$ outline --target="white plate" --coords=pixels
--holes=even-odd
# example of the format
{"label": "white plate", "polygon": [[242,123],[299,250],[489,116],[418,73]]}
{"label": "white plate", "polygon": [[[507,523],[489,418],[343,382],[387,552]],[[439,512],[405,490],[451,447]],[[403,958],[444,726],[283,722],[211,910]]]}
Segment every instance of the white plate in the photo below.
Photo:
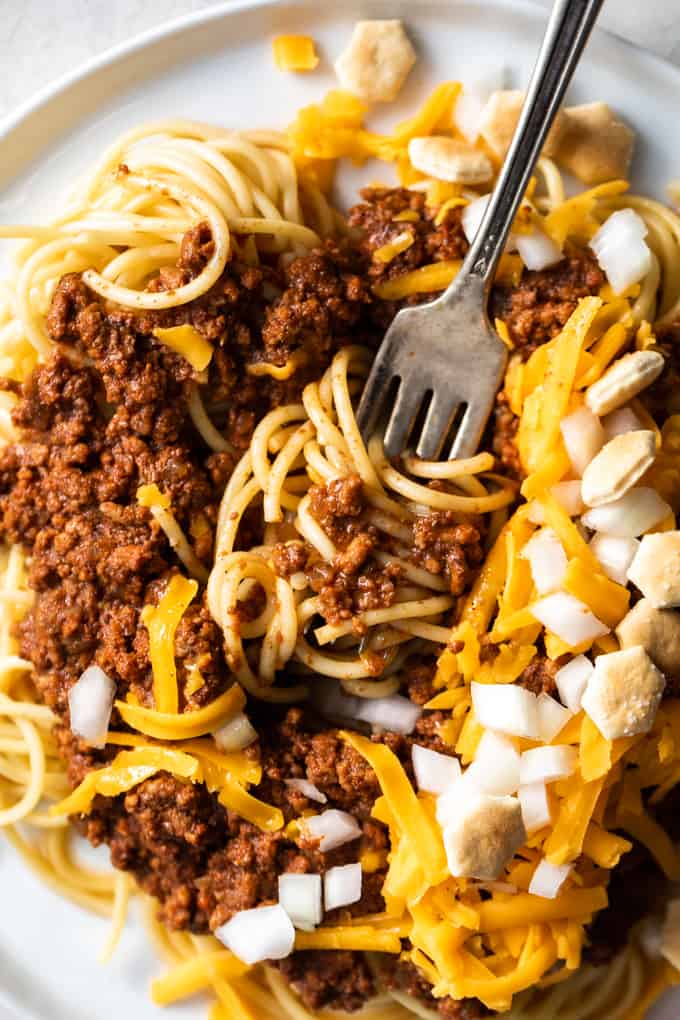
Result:
{"label": "white plate", "polygon": [[[526,81],[542,31],[546,13],[522,2],[480,3],[397,0],[308,5],[256,0],[207,10],[150,33],[103,56],[49,90],[0,127],[0,221],[33,221],[58,206],[60,196],[118,133],[144,120],[183,116],[241,127],[283,127],[301,105],[314,101],[334,82],[327,69],[346,41],[356,17],[404,17],[421,56],[398,106],[381,119],[392,121],[410,111],[436,81],[465,76],[465,67],[506,65],[518,86]],[[7,845],[0,841],[0,1016],[39,1020],[112,1020],[121,1016],[142,1020],[158,1020],[162,1014],[146,998],[148,980],[159,967],[139,925],[131,924],[112,963],[104,970],[95,961],[106,934],[106,924],[61,901],[25,871]],[[637,127],[641,137],[634,174],[637,187],[661,195],[665,182],[680,174],[680,138],[675,130],[680,71],[604,33],[595,35],[572,90],[573,100],[606,99]],[[280,74],[273,67],[270,38],[282,30],[312,33],[318,43],[324,69],[309,75]],[[680,993],[653,1012],[654,1020],[671,1020],[678,1013]],[[177,1018],[202,1017],[201,1004],[192,1003],[171,1011]],[[360,176],[346,174],[342,196],[349,202]],[[363,179],[388,178],[385,168],[368,167]]]}

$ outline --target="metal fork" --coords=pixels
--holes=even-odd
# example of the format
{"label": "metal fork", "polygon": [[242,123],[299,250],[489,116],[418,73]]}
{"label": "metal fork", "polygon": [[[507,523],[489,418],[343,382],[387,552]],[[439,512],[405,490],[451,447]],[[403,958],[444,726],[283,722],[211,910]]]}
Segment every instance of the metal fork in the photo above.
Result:
{"label": "metal fork", "polygon": [[[364,389],[358,411],[358,424],[367,442],[385,417],[384,447],[387,457],[397,456],[408,444],[422,459],[438,458],[456,420],[460,421],[448,458],[470,457],[478,447],[505,372],[509,352],[490,324],[487,306],[494,274],[511,226],[548,133],[601,8],[604,0],[555,0],[518,126],[481,225],[459,272],[446,291],[435,301],[399,312],[383,340]],[[411,436],[416,422],[425,419],[419,436]]]}

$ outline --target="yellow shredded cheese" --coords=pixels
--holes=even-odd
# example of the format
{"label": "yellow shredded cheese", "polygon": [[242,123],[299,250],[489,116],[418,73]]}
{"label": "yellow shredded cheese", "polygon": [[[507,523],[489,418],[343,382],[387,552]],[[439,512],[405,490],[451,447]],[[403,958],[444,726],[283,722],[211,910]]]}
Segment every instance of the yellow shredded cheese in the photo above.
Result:
{"label": "yellow shredded cheese", "polygon": [[311,37],[302,35],[280,35],[273,40],[273,53],[276,66],[280,71],[307,71],[314,70],[318,65],[319,59],[316,53],[314,41]]}
{"label": "yellow shredded cheese", "polygon": [[373,259],[386,265],[401,253],[413,245],[414,241],[414,234],[410,231],[403,231],[391,241],[373,251]]}
{"label": "yellow shredded cheese", "polygon": [[115,797],[127,791],[162,770],[181,778],[199,782],[202,778],[199,762],[193,757],[181,751],[155,746],[141,746],[118,754],[111,765],[88,773],[85,778],[68,797],[50,808],[50,814],[54,816],[77,814],[88,814],[95,796]]}
{"label": "yellow shredded cheese", "polygon": [[370,926],[347,925],[338,927],[321,927],[312,932],[304,932],[300,931],[296,932],[295,948],[300,951],[311,950],[343,950],[373,952],[383,952],[398,955],[402,950],[401,937],[406,937],[408,930],[402,935],[401,930],[391,931]]}
{"label": "yellow shredded cheese", "polygon": [[563,585],[564,589],[589,607],[596,616],[612,629],[616,627],[627,613],[630,600],[630,593],[628,589],[608,578],[599,571],[593,571],[590,565],[577,556],[569,562]]}
{"label": "yellow shredded cheese", "polygon": [[145,606],[142,615],[142,621],[149,631],[149,652],[153,674],[153,687],[155,704],[158,712],[170,714],[178,712],[179,698],[174,651],[174,640],[176,630],[181,618],[198,590],[197,581],[187,579],[179,574],[174,574],[157,607]]}
{"label": "yellow shredded cheese", "polygon": [[187,324],[167,328],[157,327],[153,329],[152,335],[186,359],[194,370],[200,372],[207,368],[212,358],[213,352],[213,347],[194,327]]}
{"label": "yellow shredded cheese", "polygon": [[372,288],[375,295],[381,299],[393,301],[400,300],[413,295],[431,293],[444,290],[456,276],[462,264],[460,260],[451,260],[432,263],[402,274],[392,279],[386,280],[376,284]]}
{"label": "yellow shredded cheese", "polygon": [[413,854],[417,857],[425,875],[432,886],[446,878],[447,872],[443,843],[437,825],[424,809],[398,759],[386,745],[374,743],[355,733],[343,731],[340,737],[370,764],[376,774],[388,806],[405,839],[410,843]]}
{"label": "yellow shredded cheese", "polygon": [[156,506],[169,510],[171,506],[171,500],[169,496],[161,492],[156,484],[146,484],[138,487],[136,494],[138,505],[148,508]]}
{"label": "yellow shredded cheese", "polygon": [[151,998],[156,1005],[165,1006],[208,989],[216,977],[228,980],[241,977],[250,969],[227,950],[216,950],[200,954],[175,965],[172,970],[162,977],[154,979],[151,983]]}
{"label": "yellow shredded cheese", "polygon": [[548,352],[546,369],[541,385],[536,387],[526,399],[518,433],[517,441],[521,459],[528,474],[540,467],[545,457],[554,447],[560,434],[560,423],[566,412],[575,378],[580,354],[585,343],[588,331],[602,303],[599,297],[582,298],[576,309]]}
{"label": "yellow shredded cheese", "polygon": [[262,361],[249,363],[246,367],[247,374],[257,377],[268,376],[279,381],[284,381],[292,377],[299,367],[306,363],[306,356],[304,351],[296,351],[288,358],[284,365],[280,366],[267,362]]}
{"label": "yellow shredded cheese", "polygon": [[115,705],[125,723],[137,731],[162,740],[185,740],[205,735],[224,725],[245,706],[245,696],[239,684],[235,684],[214,701],[200,709],[180,714],[165,713],[117,700]]}

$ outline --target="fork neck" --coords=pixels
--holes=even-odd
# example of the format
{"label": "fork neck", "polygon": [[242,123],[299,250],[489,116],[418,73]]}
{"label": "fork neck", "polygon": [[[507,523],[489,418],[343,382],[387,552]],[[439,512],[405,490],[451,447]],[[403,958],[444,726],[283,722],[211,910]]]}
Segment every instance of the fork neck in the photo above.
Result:
{"label": "fork neck", "polygon": [[484,217],[459,274],[440,299],[441,303],[459,302],[463,292],[476,296],[487,296],[513,222],[548,134],[604,1],[600,0],[557,0],[554,4],[517,128]]}

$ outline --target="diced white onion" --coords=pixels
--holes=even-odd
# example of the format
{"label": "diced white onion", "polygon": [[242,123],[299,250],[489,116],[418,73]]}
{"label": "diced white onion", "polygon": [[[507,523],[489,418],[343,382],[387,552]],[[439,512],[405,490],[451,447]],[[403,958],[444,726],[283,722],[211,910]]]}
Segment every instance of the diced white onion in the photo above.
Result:
{"label": "diced white onion", "polygon": [[464,88],[456,100],[454,110],[454,118],[456,126],[472,145],[478,139],[482,111],[491,93],[504,88],[504,82],[507,77],[503,70],[492,68],[485,72],[480,73],[476,68],[471,67],[468,72],[464,69],[458,71],[461,80],[465,82]]}
{"label": "diced white onion", "polygon": [[648,245],[644,239],[647,233],[647,227],[643,219],[632,209],[624,209],[615,212],[608,218],[589,243],[616,294],[620,294],[632,285],[638,282],[650,271],[652,264],[652,255]]}
{"label": "diced white onion", "polygon": [[584,406],[579,408],[571,414],[562,419],[560,427],[566,450],[575,473],[581,476],[590,462],[603,446],[605,441],[605,433],[598,417],[591,412],[589,408]]}
{"label": "diced white onion", "polygon": [[531,834],[543,828],[552,822],[552,818],[546,785],[542,782],[519,786],[518,796],[521,807],[523,821],[527,834]]}
{"label": "diced white onion", "polygon": [[576,770],[578,759],[577,749],[568,745],[554,745],[536,748],[526,751],[521,755],[520,766],[520,786],[541,782],[548,783],[570,776]]}
{"label": "diced white onion", "polygon": [[300,778],[293,778],[284,780],[286,786],[293,790],[297,791],[310,800],[323,804],[327,803],[327,796],[312,783],[308,780]]}
{"label": "diced white onion", "polygon": [[573,648],[583,642],[592,640],[609,632],[609,628],[593,614],[585,604],[568,593],[556,592],[532,604],[529,608],[533,616],[548,630],[555,634]]}
{"label": "diced white onion", "polygon": [[539,863],[533,875],[528,890],[530,894],[544,898],[555,899],[558,895],[561,888],[571,872],[573,865],[569,864],[556,866],[551,864],[544,858]]}
{"label": "diced white onion", "polygon": [[467,788],[473,786],[480,792],[499,796],[515,794],[519,786],[520,754],[509,739],[490,730],[486,730],[479,743],[474,760],[463,775],[463,785]]}
{"label": "diced white onion", "polygon": [[252,744],[257,738],[258,734],[244,713],[240,712],[223,726],[214,732],[213,737],[219,749],[225,753],[238,751]]}
{"label": "diced white onion", "polygon": [[332,720],[352,720],[356,719],[361,699],[355,696],[345,694],[338,681],[330,679],[321,679],[310,686],[309,702],[325,717]]}
{"label": "diced white onion", "polygon": [[400,694],[395,694],[388,697],[378,698],[358,698],[360,703],[357,709],[356,718],[372,725],[375,730],[382,731],[390,731],[406,735],[412,733],[422,714],[422,708]]}
{"label": "diced white onion", "polygon": [[292,921],[282,906],[278,904],[242,911],[234,915],[230,921],[215,930],[214,934],[236,957],[244,963],[251,966],[266,960],[276,960],[288,957],[294,949],[295,931]]}
{"label": "diced white onion", "polygon": [[71,730],[92,747],[105,747],[116,688],[114,681],[97,665],[91,665],[85,669],[78,680],[69,691],[68,698]]}
{"label": "diced white onion", "polygon": [[461,777],[461,767],[457,758],[442,754],[420,745],[414,744],[412,750],[412,760],[417,785],[420,790],[435,794],[443,794]]}
{"label": "diced white onion", "polygon": [[642,429],[642,424],[632,408],[628,406],[624,406],[613,411],[601,419],[607,442],[618,435]]}
{"label": "diced white onion", "polygon": [[543,505],[537,500],[531,500],[527,506],[527,517],[530,522],[539,526],[545,524],[545,511]]}
{"label": "diced white onion", "polygon": [[628,583],[627,572],[641,543],[635,538],[618,537],[610,534],[596,532],[590,543],[590,547],[603,568],[603,572],[612,580],[624,586]]}
{"label": "diced white onion", "polygon": [[472,243],[478,231],[492,195],[487,194],[469,203],[463,210],[461,220],[463,231],[469,243]]}
{"label": "diced white onion", "polygon": [[565,480],[557,483],[551,487],[550,491],[552,495],[570,517],[574,517],[582,513],[585,508],[581,493],[581,484],[580,480]]}
{"label": "diced white onion", "polygon": [[555,678],[558,691],[563,704],[574,714],[580,711],[582,698],[593,670],[593,664],[583,655],[578,655],[557,671]]}
{"label": "diced white onion", "polygon": [[310,838],[319,840],[319,849],[325,853],[354,840],[360,837],[362,833],[361,828],[354,817],[346,812],[335,809],[330,809],[318,815],[302,819],[301,824],[305,832]]}
{"label": "diced white onion", "polygon": [[544,743],[548,744],[557,736],[572,717],[572,712],[563,706],[547,693],[541,693],[538,697],[538,709],[540,738]]}
{"label": "diced white onion", "polygon": [[468,89],[467,84],[456,100],[454,115],[456,125],[469,143],[474,144],[479,134],[481,115],[486,100],[479,91]]}
{"label": "diced white onion", "polygon": [[515,684],[482,684],[472,681],[471,688],[472,700],[476,718],[482,727],[511,736],[526,737],[532,739],[539,738],[537,700],[534,694]]}
{"label": "diced white onion", "polygon": [[322,884],[320,875],[308,874],[287,873],[279,876],[278,883],[279,903],[289,916],[295,928],[305,931],[311,931],[321,922],[323,914],[322,901]]}
{"label": "diced white onion", "polygon": [[377,730],[388,730],[404,734],[412,733],[423,710],[408,699],[398,694],[381,698],[362,698],[345,694],[337,681],[331,680],[327,681],[321,680],[312,685],[310,700],[320,713],[330,719],[345,720],[358,720],[369,723]]}
{"label": "diced white onion", "polygon": [[439,824],[442,829],[457,818],[461,796],[465,796],[467,792],[462,783],[444,793],[438,797],[436,803],[436,817]]}
{"label": "diced white onion", "polygon": [[546,594],[557,589],[562,585],[567,570],[568,562],[564,549],[556,533],[551,528],[544,528],[534,534],[522,549],[521,556],[529,561],[533,582],[539,594]]}
{"label": "diced white onion", "polygon": [[672,512],[671,508],[653,488],[641,486],[629,490],[619,499],[589,510],[582,517],[582,521],[589,529],[624,538],[638,537],[668,517]]}
{"label": "diced white onion", "polygon": [[525,266],[528,270],[540,271],[561,261],[563,257],[563,252],[555,242],[549,236],[539,229],[535,229],[529,234],[518,233],[513,236],[519,254]]}
{"label": "diced white onion", "polygon": [[362,868],[360,863],[353,863],[342,866],[330,868],[324,878],[324,892],[325,910],[329,911],[358,902],[361,898],[362,892]]}

